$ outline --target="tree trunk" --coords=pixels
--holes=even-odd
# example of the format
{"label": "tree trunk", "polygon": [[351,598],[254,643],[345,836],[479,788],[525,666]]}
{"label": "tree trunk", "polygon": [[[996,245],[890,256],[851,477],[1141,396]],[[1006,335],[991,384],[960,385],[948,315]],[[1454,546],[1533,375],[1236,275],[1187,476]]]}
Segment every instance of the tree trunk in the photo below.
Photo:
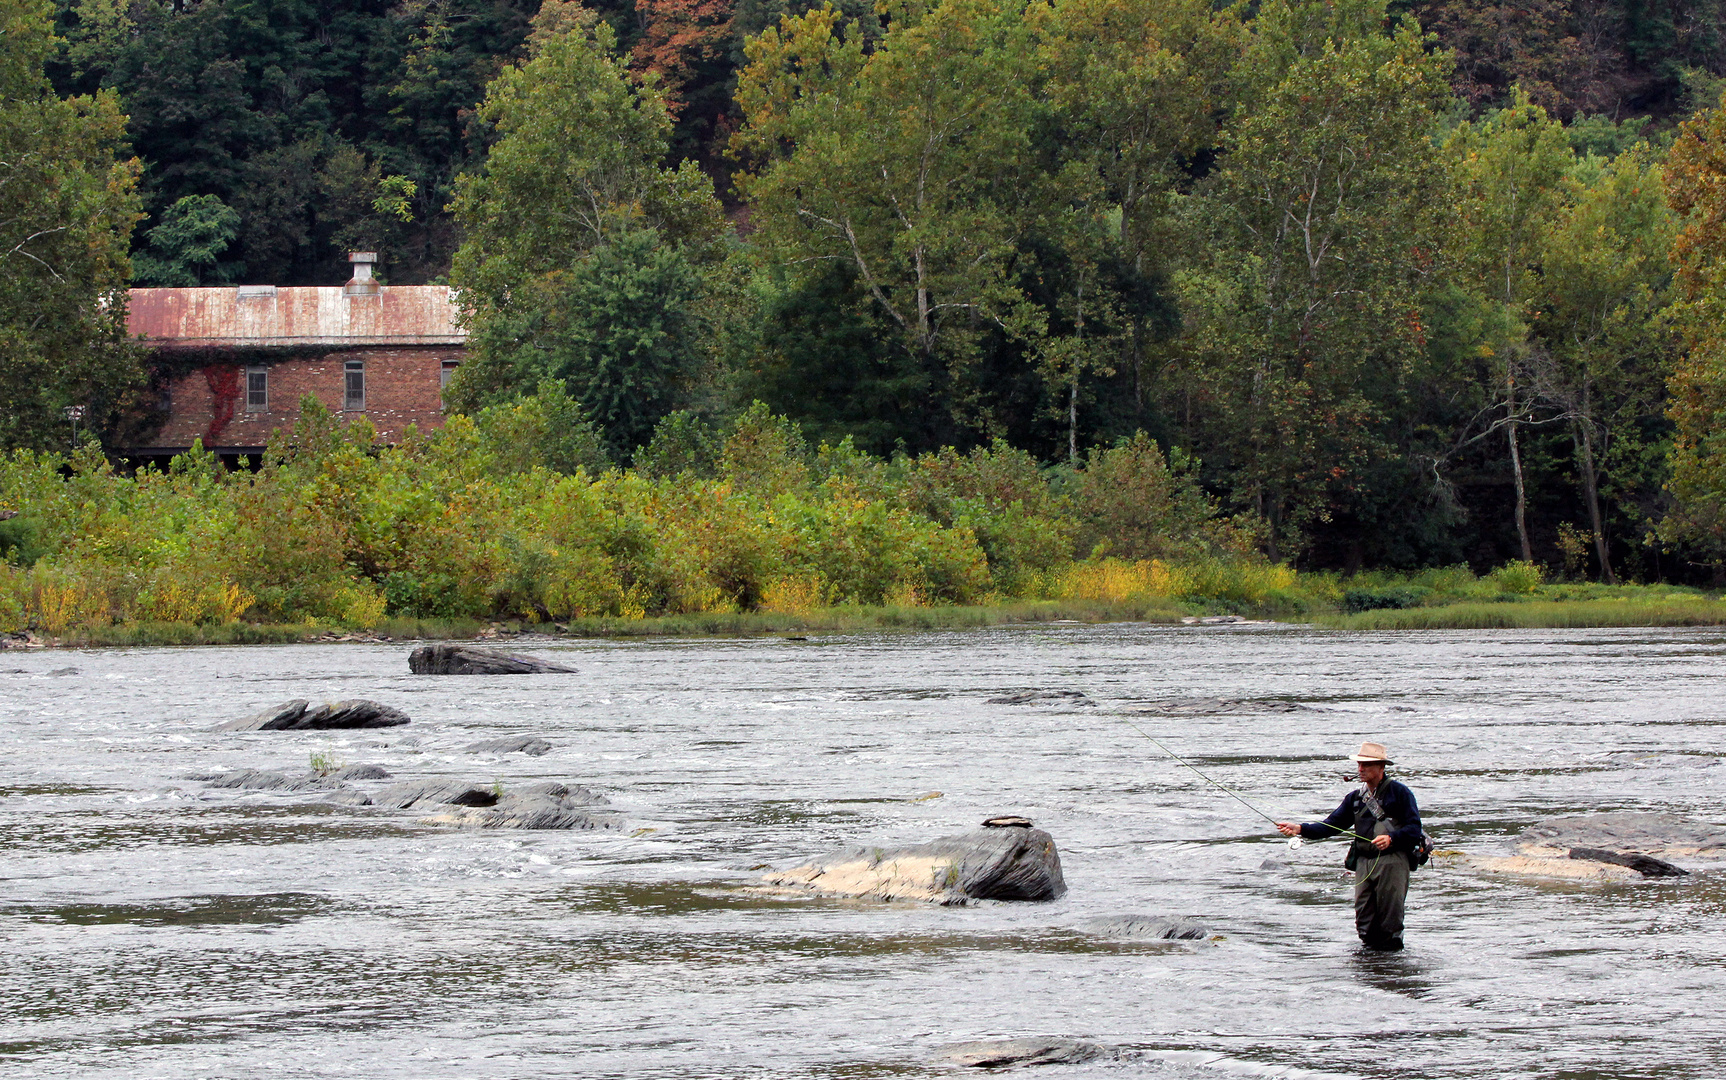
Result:
{"label": "tree trunk", "polygon": [[1068,415],[1069,423],[1069,453],[1070,463],[1077,468],[1079,460],[1077,450],[1077,438],[1076,434],[1077,420],[1077,401],[1079,386],[1078,371],[1076,367],[1070,386]]}
{"label": "tree trunk", "polygon": [[1513,373],[1507,357],[1506,402],[1511,422],[1507,426],[1508,446],[1512,465],[1515,490],[1515,520],[1520,544],[1522,561],[1533,563],[1532,552],[1526,524],[1526,493],[1517,434],[1517,423],[1515,419],[1517,404]]}
{"label": "tree trunk", "polygon": [[1609,560],[1609,554],[1600,511],[1591,435],[1586,421],[1573,421],[1573,433],[1581,460],[1581,475],[1603,582],[1609,585],[1618,584]]}

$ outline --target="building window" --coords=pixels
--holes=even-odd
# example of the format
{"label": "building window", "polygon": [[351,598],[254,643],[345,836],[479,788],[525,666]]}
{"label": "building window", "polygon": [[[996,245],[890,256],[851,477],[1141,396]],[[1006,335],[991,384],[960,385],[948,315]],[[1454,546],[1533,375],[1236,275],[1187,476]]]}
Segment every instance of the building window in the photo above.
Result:
{"label": "building window", "polygon": [[267,369],[260,367],[249,367],[246,371],[246,391],[245,412],[268,412],[268,386]]}
{"label": "building window", "polygon": [[345,384],[344,411],[364,411],[366,407],[365,398],[365,362],[358,360],[350,360],[345,363]]}
{"label": "building window", "polygon": [[459,361],[449,360],[444,360],[441,365],[440,378],[440,390],[446,390],[459,365]]}

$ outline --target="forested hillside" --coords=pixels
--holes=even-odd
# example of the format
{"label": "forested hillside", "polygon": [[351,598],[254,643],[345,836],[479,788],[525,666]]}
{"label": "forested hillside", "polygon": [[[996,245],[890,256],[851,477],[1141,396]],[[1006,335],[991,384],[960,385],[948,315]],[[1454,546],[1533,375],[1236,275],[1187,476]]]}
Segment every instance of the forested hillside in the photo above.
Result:
{"label": "forested hillside", "polygon": [[[77,0],[51,13],[57,41],[5,45],[39,104],[113,124],[110,197],[138,205],[137,225],[110,224],[139,284],[339,283],[349,248],[380,249],[388,282],[458,285],[474,337],[451,400],[469,414],[531,396],[550,378],[581,405],[608,460],[624,466],[647,450],[712,477],[718,435],[755,401],[794,421],[811,447],[842,442],[881,458],[1002,444],[1079,473],[1091,450],[1145,433],[1274,559],[1339,570],[1531,561],[1576,578],[1712,581],[1726,556],[1726,355],[1721,343],[1726,227],[1725,13],[1714,0],[1522,0],[1512,3],[1279,0],[887,0],[816,6],[796,0],[226,0]],[[78,385],[13,401],[92,401],[102,419],[124,409],[125,356]],[[27,0],[7,0],[10,27],[50,14]],[[94,270],[83,276],[92,302],[115,284]],[[21,423],[10,443],[45,445]]]}

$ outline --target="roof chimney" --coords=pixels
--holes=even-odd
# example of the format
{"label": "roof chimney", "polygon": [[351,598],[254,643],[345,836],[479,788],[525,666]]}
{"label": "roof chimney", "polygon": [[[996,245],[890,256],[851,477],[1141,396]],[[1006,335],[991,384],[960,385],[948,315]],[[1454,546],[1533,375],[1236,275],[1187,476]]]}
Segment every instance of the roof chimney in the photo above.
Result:
{"label": "roof chimney", "polygon": [[372,276],[372,266],[378,262],[377,252],[353,252],[348,255],[354,275],[345,285],[344,294],[350,297],[379,295],[380,285]]}

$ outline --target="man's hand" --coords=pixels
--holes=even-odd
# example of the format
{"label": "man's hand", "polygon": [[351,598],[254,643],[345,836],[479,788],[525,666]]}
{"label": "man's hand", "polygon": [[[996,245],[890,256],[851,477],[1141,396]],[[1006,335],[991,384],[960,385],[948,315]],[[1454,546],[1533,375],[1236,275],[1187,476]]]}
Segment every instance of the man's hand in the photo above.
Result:
{"label": "man's hand", "polygon": [[1298,836],[1300,832],[1300,826],[1296,824],[1281,822],[1276,822],[1276,827],[1281,834],[1287,836]]}
{"label": "man's hand", "polygon": [[1379,835],[1372,838],[1372,843],[1375,848],[1380,851],[1386,851],[1391,845],[1391,837],[1388,835]]}

